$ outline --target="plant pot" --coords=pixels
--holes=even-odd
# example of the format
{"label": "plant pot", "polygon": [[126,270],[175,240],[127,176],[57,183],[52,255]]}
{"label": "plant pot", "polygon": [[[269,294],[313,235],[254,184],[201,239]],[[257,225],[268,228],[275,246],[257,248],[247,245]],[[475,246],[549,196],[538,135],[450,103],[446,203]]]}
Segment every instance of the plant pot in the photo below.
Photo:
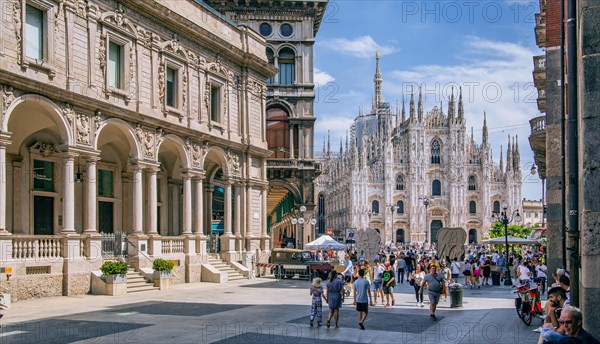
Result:
{"label": "plant pot", "polygon": [[106,278],[106,283],[109,284],[117,284],[126,283],[127,281],[127,275],[125,274],[115,274],[111,275],[107,275]]}
{"label": "plant pot", "polygon": [[153,276],[154,286],[160,288],[160,290],[167,289],[170,287],[171,283],[171,272],[158,271],[154,271]]}

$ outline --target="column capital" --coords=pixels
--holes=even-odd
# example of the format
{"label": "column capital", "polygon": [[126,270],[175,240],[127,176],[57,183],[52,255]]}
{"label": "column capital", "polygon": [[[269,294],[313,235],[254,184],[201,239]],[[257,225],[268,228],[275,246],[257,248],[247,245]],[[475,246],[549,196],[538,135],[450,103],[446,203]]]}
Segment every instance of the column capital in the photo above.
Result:
{"label": "column capital", "polygon": [[0,132],[0,147],[5,147],[11,144],[13,142],[9,139],[11,139],[11,137],[10,133],[4,132]]}

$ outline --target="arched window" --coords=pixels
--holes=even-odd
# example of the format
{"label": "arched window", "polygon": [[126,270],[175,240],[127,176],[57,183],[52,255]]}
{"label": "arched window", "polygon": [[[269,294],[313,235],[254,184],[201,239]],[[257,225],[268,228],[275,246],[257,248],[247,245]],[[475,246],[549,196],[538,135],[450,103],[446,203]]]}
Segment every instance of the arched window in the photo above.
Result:
{"label": "arched window", "polygon": [[[274,65],[274,53],[272,49],[268,48],[266,50],[266,54],[268,59],[268,63],[272,65]],[[275,80],[274,76],[267,79],[267,84],[271,84],[275,82]]]}
{"label": "arched window", "polygon": [[477,243],[477,230],[475,229],[470,229],[469,232],[469,244]]}
{"label": "arched window", "polygon": [[441,182],[437,179],[432,182],[432,195],[435,196],[441,196]]}
{"label": "arched window", "polygon": [[[267,116],[266,125],[268,149],[272,151],[273,153],[270,158],[290,158],[289,146],[290,131],[289,128],[289,115],[283,108],[277,107],[273,107],[267,110]],[[297,147],[296,143],[294,146]]]}
{"label": "arched window", "polygon": [[404,190],[404,179],[402,175],[398,175],[396,181],[396,190]]}
{"label": "arched window", "polygon": [[436,139],[432,141],[431,146],[431,163],[434,164],[440,164],[441,162],[441,146],[439,140]]}
{"label": "arched window", "polygon": [[472,175],[468,177],[468,190],[476,190],[476,180],[474,176]]}
{"label": "arched window", "polygon": [[469,213],[471,214],[475,214],[477,213],[477,209],[476,202],[474,201],[470,201],[469,204]]}
{"label": "arched window", "polygon": [[500,213],[500,202],[498,201],[494,201],[493,206],[493,212],[498,213]]}
{"label": "arched window", "polygon": [[402,201],[398,201],[396,207],[397,205],[397,210],[396,210],[398,214],[404,214],[404,202]]}
{"label": "arched window", "polygon": [[372,208],[371,210],[372,214],[379,214],[379,202],[377,200],[373,200],[375,201],[372,201]]}
{"label": "arched window", "polygon": [[278,61],[278,66],[279,70],[278,75],[278,80],[279,84],[293,84],[295,80],[295,55],[293,51],[289,48],[284,48],[279,52]]}

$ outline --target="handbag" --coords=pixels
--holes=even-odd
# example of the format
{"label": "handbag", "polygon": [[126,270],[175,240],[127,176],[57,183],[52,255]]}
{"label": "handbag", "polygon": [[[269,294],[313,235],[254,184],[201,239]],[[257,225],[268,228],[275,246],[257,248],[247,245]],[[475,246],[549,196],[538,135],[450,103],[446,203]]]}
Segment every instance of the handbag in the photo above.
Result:
{"label": "handbag", "polygon": [[415,286],[416,282],[417,281],[413,278],[412,277],[409,281],[409,285],[411,286]]}

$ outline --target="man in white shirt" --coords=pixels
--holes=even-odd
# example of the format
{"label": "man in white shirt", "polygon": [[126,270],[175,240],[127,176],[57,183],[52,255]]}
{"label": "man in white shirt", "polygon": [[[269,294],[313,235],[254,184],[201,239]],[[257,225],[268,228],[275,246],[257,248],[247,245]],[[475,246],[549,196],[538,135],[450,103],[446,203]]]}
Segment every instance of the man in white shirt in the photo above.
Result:
{"label": "man in white shirt", "polygon": [[547,266],[542,263],[541,259],[538,263],[535,268],[537,275],[538,282],[541,284],[542,295],[544,295],[546,289],[547,271]]}
{"label": "man in white shirt", "polygon": [[527,269],[526,261],[524,259],[518,267],[517,270],[519,278],[521,284],[529,284],[529,281],[531,276],[531,272],[528,267]]}
{"label": "man in white shirt", "polygon": [[451,277],[454,282],[454,283],[458,283],[458,280],[460,272],[460,264],[457,257],[456,256],[450,266],[451,272]]}

